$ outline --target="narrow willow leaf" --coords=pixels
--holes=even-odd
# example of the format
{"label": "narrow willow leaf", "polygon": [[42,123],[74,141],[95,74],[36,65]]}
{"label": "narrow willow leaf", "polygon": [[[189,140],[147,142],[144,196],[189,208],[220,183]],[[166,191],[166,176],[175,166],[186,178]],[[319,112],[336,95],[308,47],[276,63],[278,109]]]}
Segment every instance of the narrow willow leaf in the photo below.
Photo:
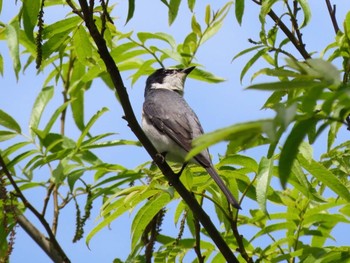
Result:
{"label": "narrow willow leaf", "polygon": [[197,36],[201,36],[202,34],[201,26],[200,25],[197,21],[195,15],[193,15],[191,21],[191,26],[192,30]]}
{"label": "narrow willow leaf", "polygon": [[263,157],[260,162],[256,185],[257,202],[258,202],[260,209],[265,213],[263,214],[268,214],[266,206],[267,197],[271,179],[273,174],[273,159],[268,159],[265,157]]}
{"label": "narrow willow leaf", "polygon": [[197,80],[203,81],[209,83],[219,83],[224,81],[226,80],[218,76],[216,76],[211,73],[207,71],[205,71],[197,68],[191,72],[190,77]]}
{"label": "narrow willow leaf", "polygon": [[205,15],[205,22],[207,26],[209,26],[211,18],[211,8],[209,4],[206,6]]}
{"label": "narrow willow leaf", "polygon": [[321,164],[315,161],[316,160],[307,161],[302,155],[298,155],[298,159],[302,166],[304,168],[313,176],[316,178],[338,195],[342,198],[346,200],[348,203],[350,200],[350,193],[346,186],[328,169]]}
{"label": "narrow willow leaf", "polygon": [[240,25],[242,24],[242,20],[244,12],[245,2],[245,0],[236,0],[235,3],[235,14],[237,21]]}
{"label": "narrow willow leaf", "polygon": [[255,84],[248,87],[246,89],[267,90],[275,91],[279,90],[298,89],[306,89],[314,87],[318,87],[321,88],[326,87],[329,85],[327,83],[312,81],[314,80],[302,80],[298,79],[298,80],[289,81],[271,82],[269,83]]}
{"label": "narrow willow leaf", "polygon": [[266,226],[255,235],[254,236],[250,241],[251,242],[257,238],[266,234],[273,233],[271,232],[281,231],[292,228],[295,228],[295,225],[290,222],[281,222],[283,223],[278,223]]}
{"label": "narrow willow leaf", "polygon": [[293,128],[286,140],[286,141],[281,151],[278,168],[280,180],[283,187],[285,188],[290,175],[293,163],[298,153],[300,145],[310,129],[317,123],[317,119],[308,119],[296,123]]}
{"label": "narrow willow leaf", "polygon": [[[30,128],[38,128],[39,123],[43,112],[48,103],[52,98],[54,94],[54,88],[53,86],[49,86],[43,88],[37,97],[34,103],[31,114],[29,125]],[[31,133],[33,138],[34,133],[33,131]]]}
{"label": "narrow willow leaf", "polygon": [[73,16],[62,20],[60,20],[54,23],[44,27],[43,34],[44,39],[50,39],[56,35],[63,33],[67,34],[77,28],[78,26],[82,21],[80,17],[77,16]]}
{"label": "narrow willow leaf", "polygon": [[133,16],[134,15],[135,7],[135,0],[128,0],[128,13],[127,18],[125,24],[126,25],[130,20]]}
{"label": "narrow willow leaf", "polygon": [[303,11],[303,15],[304,19],[301,25],[300,24],[300,28],[302,28],[306,26],[310,20],[311,18],[311,11],[307,0],[298,0],[298,2],[300,5]]}
{"label": "narrow willow leaf", "polygon": [[12,145],[3,151],[2,150],[2,155],[5,156],[9,157],[12,154],[22,148],[30,144],[30,142],[18,142],[20,143],[16,143]]}
{"label": "narrow willow leaf", "polygon": [[192,13],[196,2],[195,0],[188,0],[188,8],[189,8]]}
{"label": "narrow willow leaf", "polygon": [[73,39],[74,49],[77,55],[78,60],[83,64],[86,65],[90,65],[89,61],[92,57],[92,51],[93,53],[92,47],[89,36],[83,26],[79,26],[73,35]]}
{"label": "narrow willow leaf", "polygon": [[264,0],[266,1],[262,1],[261,10],[259,15],[259,19],[262,25],[266,24],[265,23],[266,17],[268,13],[269,13],[274,3],[275,3],[279,0]]}
{"label": "narrow willow leaf", "polygon": [[243,79],[248,70],[253,66],[256,61],[268,51],[268,49],[266,48],[262,48],[264,49],[259,50],[246,64],[243,68],[240,75],[240,81],[242,82]]}
{"label": "narrow willow leaf", "polygon": [[85,137],[89,132],[89,131],[93,125],[104,113],[108,111],[108,108],[105,107],[100,110],[94,115],[93,116],[89,121],[82,132],[82,133],[78,139],[76,143],[76,148],[79,149]]}
{"label": "narrow willow leaf", "polygon": [[172,24],[175,20],[177,16],[179,8],[181,1],[182,0],[170,0],[169,3],[168,19],[169,25],[173,25]]}
{"label": "narrow willow leaf", "polygon": [[121,198],[114,202],[118,208],[112,213],[111,213],[103,219],[103,221],[93,228],[86,238],[86,245],[89,247],[90,240],[100,231],[104,228],[111,224],[111,223],[121,215],[130,209],[130,206],[128,205],[124,205],[124,200],[125,199]]}
{"label": "narrow willow leaf", "polygon": [[244,167],[246,171],[252,172],[254,173],[258,173],[259,166],[257,162],[252,158],[247,156],[236,154],[232,155],[229,155],[220,160],[219,164],[218,162],[218,167],[225,165],[236,165]]}
{"label": "narrow willow leaf", "polygon": [[134,250],[142,235],[146,227],[156,214],[171,201],[169,194],[165,193],[163,193],[158,196],[150,200],[139,210],[134,219],[132,223],[131,230],[132,231],[131,236],[132,234],[131,241],[131,246],[132,250]]}
{"label": "narrow willow leaf", "polygon": [[222,26],[223,24],[223,22],[219,21],[214,23],[209,27],[205,30],[202,36],[200,43],[202,44],[204,43],[217,33]]}
{"label": "narrow willow leaf", "polygon": [[210,146],[222,141],[233,139],[236,140],[242,140],[242,144],[247,139],[252,138],[252,134],[254,135],[258,133],[262,133],[264,125],[271,122],[270,120],[261,120],[261,121],[242,123],[233,125],[226,128],[220,129],[210,133],[205,134],[195,139],[193,143],[194,148],[187,154],[186,160],[189,160],[202,151]]}
{"label": "narrow willow leaf", "polygon": [[23,3],[23,24],[25,33],[30,40],[34,42],[33,30],[37,23],[37,20],[40,8],[41,1],[39,0],[24,0]]}
{"label": "narrow willow leaf", "polygon": [[0,125],[18,133],[21,133],[21,129],[19,125],[16,121],[15,119],[14,119],[9,115],[5,112],[0,109]]}
{"label": "narrow willow leaf", "polygon": [[7,131],[0,130],[0,142],[9,140],[17,136],[18,134],[17,132]]}
{"label": "narrow willow leaf", "polygon": [[[137,35],[139,39],[142,43],[144,43],[148,40],[152,40],[157,39],[167,42],[174,50],[176,47],[176,42],[173,36],[170,35],[166,33],[160,32],[153,33],[145,32],[138,32]],[[119,53],[119,50],[118,51]]]}
{"label": "narrow willow leaf", "polygon": [[10,169],[11,169],[17,164],[23,160],[29,157],[30,156],[35,155],[39,153],[37,150],[28,150],[30,151],[26,151],[18,155],[14,158],[8,163],[7,164],[7,168]]}
{"label": "narrow willow leaf", "polygon": [[9,48],[11,59],[12,57],[13,66],[16,76],[17,80],[18,78],[18,74],[20,70],[21,66],[20,58],[19,53],[19,21],[16,19],[10,23],[6,25],[6,29],[5,33],[6,33],[7,44]]}
{"label": "narrow willow leaf", "polygon": [[0,75],[3,76],[4,70],[4,62],[3,57],[0,53]]}
{"label": "narrow willow leaf", "polygon": [[52,127],[56,121],[57,119],[67,107],[69,103],[69,101],[63,104],[57,109],[56,110],[46,125],[43,131],[44,136],[46,137],[46,135],[50,132]]}
{"label": "narrow willow leaf", "polygon": [[236,59],[244,55],[245,54],[255,50],[263,47],[263,45],[257,45],[255,46],[254,46],[250,48],[244,50],[240,52],[236,55],[233,57],[231,62],[232,62]]}
{"label": "narrow willow leaf", "polygon": [[82,132],[85,126],[84,119],[84,111],[85,113],[84,106],[84,99],[85,91],[82,83],[79,84],[77,84],[78,88],[74,90],[75,91],[70,94],[71,96],[71,104],[70,104],[74,121],[76,125],[79,129]]}

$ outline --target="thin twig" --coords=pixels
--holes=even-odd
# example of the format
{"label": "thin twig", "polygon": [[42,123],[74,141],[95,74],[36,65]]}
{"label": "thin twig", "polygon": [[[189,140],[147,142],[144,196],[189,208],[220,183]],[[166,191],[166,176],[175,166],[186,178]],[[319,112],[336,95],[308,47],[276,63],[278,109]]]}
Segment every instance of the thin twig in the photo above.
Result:
{"label": "thin twig", "polygon": [[[268,13],[269,17],[275,22],[284,33],[291,42],[299,52],[305,60],[311,58],[310,54],[306,51],[305,46],[305,45],[299,42],[299,41],[289,29],[281,19],[277,16],[275,12],[271,9]],[[262,3],[261,1],[253,0],[251,0],[255,3],[259,5],[263,4]]]}
{"label": "thin twig", "polygon": [[339,28],[336,17],[336,5],[333,5],[333,8],[330,2],[330,0],[325,0],[330,17],[332,22],[335,33],[337,34],[339,30]]}

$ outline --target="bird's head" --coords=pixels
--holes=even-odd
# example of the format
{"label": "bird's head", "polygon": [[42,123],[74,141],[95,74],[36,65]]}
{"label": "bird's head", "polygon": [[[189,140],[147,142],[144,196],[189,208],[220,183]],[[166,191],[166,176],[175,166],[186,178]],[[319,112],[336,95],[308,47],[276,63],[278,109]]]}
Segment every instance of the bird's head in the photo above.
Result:
{"label": "bird's head", "polygon": [[157,70],[152,74],[149,76],[146,82],[146,86],[145,95],[149,90],[164,89],[171,90],[183,95],[184,87],[184,83],[187,76],[195,67],[193,67],[195,66],[184,69],[168,69],[162,68]]}

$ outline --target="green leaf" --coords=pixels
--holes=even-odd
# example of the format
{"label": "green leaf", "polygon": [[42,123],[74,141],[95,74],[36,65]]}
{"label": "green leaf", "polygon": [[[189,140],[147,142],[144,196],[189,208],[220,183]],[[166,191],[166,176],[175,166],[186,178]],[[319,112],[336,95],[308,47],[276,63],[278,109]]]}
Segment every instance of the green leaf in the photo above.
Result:
{"label": "green leaf", "polygon": [[8,131],[4,131],[0,130],[0,142],[9,140],[17,136],[19,134],[16,132]]}
{"label": "green leaf", "polygon": [[74,49],[77,55],[78,60],[83,64],[86,65],[90,65],[89,61],[92,57],[92,47],[89,36],[83,26],[79,26],[75,32],[73,36]]}
{"label": "green leaf", "polygon": [[302,24],[301,23],[300,28],[302,28],[306,26],[310,20],[311,18],[311,11],[307,0],[298,0],[298,2],[300,5],[303,11],[303,16],[304,18]]}
{"label": "green leaf", "polygon": [[290,175],[293,163],[299,151],[299,147],[305,137],[310,129],[317,123],[316,119],[310,118],[312,119],[307,119],[296,123],[293,128],[286,140],[286,141],[281,151],[278,168],[280,180],[283,187],[285,188],[287,182]]}
{"label": "green leaf", "polygon": [[62,33],[64,33],[67,35],[72,31],[77,28],[82,21],[80,17],[76,16],[73,16],[66,19],[60,20],[56,22],[45,27],[44,26],[43,34],[43,38],[46,39],[50,39],[56,35],[58,35]]}
{"label": "green leaf", "polygon": [[189,8],[192,13],[196,2],[195,0],[188,0],[188,8]]}
{"label": "green leaf", "polygon": [[259,167],[259,171],[257,177],[256,187],[257,201],[261,210],[265,213],[263,214],[268,214],[266,207],[266,203],[267,199],[268,191],[273,173],[273,159],[268,159],[265,157],[263,157],[260,162]]}
{"label": "green leaf", "polygon": [[211,8],[209,4],[206,6],[205,15],[205,22],[207,26],[209,26],[211,18]]}
{"label": "green leaf", "polygon": [[256,61],[268,51],[268,49],[266,48],[262,48],[264,49],[259,50],[246,64],[243,68],[240,75],[240,81],[242,82],[243,79],[248,70],[253,66]]}
{"label": "green leaf", "polygon": [[[137,35],[139,39],[142,43],[144,43],[148,40],[158,39],[167,42],[174,50],[176,47],[176,42],[173,36],[170,35],[162,32],[151,33],[147,32],[138,32]],[[132,48],[133,46],[129,47],[127,48]]]}
{"label": "green leaf", "polygon": [[134,250],[144,231],[146,227],[156,214],[165,206],[169,203],[171,199],[168,193],[163,193],[158,196],[153,198],[146,203],[138,212],[135,217],[132,223],[131,230],[132,231],[131,236],[131,246],[132,250]]}
{"label": "green leaf", "polygon": [[0,125],[7,128],[20,134],[21,133],[21,129],[18,123],[9,115],[5,112],[0,109]]}
{"label": "green leaf", "polygon": [[130,20],[133,16],[134,15],[135,7],[135,0],[128,0],[128,13],[127,18],[125,24],[126,25]]}
{"label": "green leaf", "polygon": [[70,93],[71,97],[72,100],[70,105],[71,107],[73,118],[76,125],[78,127],[80,131],[84,131],[83,130],[85,126],[84,121],[84,111],[85,113],[84,106],[84,99],[85,91],[82,84],[78,84],[76,89]]}
{"label": "green leaf", "polygon": [[83,141],[85,137],[89,132],[89,131],[93,125],[104,113],[108,111],[108,108],[105,107],[100,110],[94,115],[93,116],[89,121],[82,132],[76,143],[76,148],[79,149],[82,144]]}
{"label": "green leaf", "polygon": [[[31,114],[29,125],[30,128],[38,128],[39,123],[43,112],[48,103],[52,98],[54,94],[54,88],[53,86],[49,86],[43,88],[37,97],[34,103]],[[32,133],[32,137],[34,137],[34,132],[32,129],[31,135]]]}
{"label": "green leaf", "polygon": [[19,53],[19,24],[18,19],[15,19],[6,25],[6,30],[5,30],[7,42],[8,47],[9,47],[10,53],[11,59],[12,57],[14,72],[15,70],[16,77],[18,80],[18,74],[21,68],[21,65]]}
{"label": "green leaf", "polygon": [[40,0],[23,0],[23,24],[25,33],[30,40],[34,42],[34,40],[33,31],[37,23],[37,20],[40,8],[41,2]]}
{"label": "green leaf", "polygon": [[235,13],[237,21],[240,25],[242,24],[242,20],[244,12],[245,2],[245,0],[236,0],[235,3]]}
{"label": "green leaf", "polygon": [[321,164],[319,163],[314,160],[308,161],[302,155],[298,155],[298,159],[302,166],[304,168],[313,176],[320,181],[329,188],[342,198],[346,200],[348,203],[350,200],[350,193],[346,186],[328,169]]}
{"label": "green leaf", "polygon": [[46,135],[50,132],[52,127],[57,119],[61,114],[67,107],[69,103],[69,101],[60,106],[54,113],[51,117],[49,121],[46,125],[43,131],[44,136],[46,137]]}
{"label": "green leaf", "polygon": [[271,122],[271,120],[260,120],[262,121],[249,122],[238,124],[233,125],[226,128],[220,129],[210,133],[205,134],[195,139],[193,143],[194,148],[190,151],[186,157],[186,160],[189,160],[202,151],[210,146],[215,144],[221,141],[230,140],[241,140],[244,144],[252,138],[255,138],[255,135],[262,133],[264,125]]}
{"label": "green leaf", "polygon": [[168,17],[169,25],[173,25],[172,24],[175,20],[177,16],[179,8],[181,1],[182,0],[170,0],[169,5]]}
{"label": "green leaf", "polygon": [[201,36],[202,34],[201,26],[200,25],[197,21],[195,15],[193,15],[191,21],[191,26],[192,30],[197,36]]}
{"label": "green leaf", "polygon": [[4,70],[4,62],[3,57],[0,53],[0,75],[3,76]]}
{"label": "green leaf", "polygon": [[219,83],[224,81],[226,80],[222,78],[214,75],[211,73],[207,71],[205,71],[197,68],[191,72],[190,77],[197,80],[203,81],[209,83]]}
{"label": "green leaf", "polygon": [[304,80],[296,79],[292,81],[283,81],[267,83],[257,84],[252,85],[246,88],[246,89],[267,90],[275,91],[279,90],[298,89],[306,89],[314,87],[318,87],[321,88],[326,87],[329,85],[327,83],[314,81],[312,80]]}

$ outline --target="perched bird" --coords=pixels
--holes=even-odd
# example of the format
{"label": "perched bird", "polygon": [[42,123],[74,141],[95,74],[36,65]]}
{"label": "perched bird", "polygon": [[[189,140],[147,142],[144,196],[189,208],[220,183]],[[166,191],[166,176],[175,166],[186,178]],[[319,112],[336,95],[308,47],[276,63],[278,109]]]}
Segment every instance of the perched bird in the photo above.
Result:
{"label": "perched bird", "polygon": [[[186,166],[185,157],[192,147],[192,140],[203,134],[203,130],[198,118],[183,97],[184,91],[184,83],[187,76],[195,67],[190,67],[185,69],[159,69],[149,76],[146,82],[145,93],[145,100],[143,105],[142,122],[142,128],[159,153],[163,154],[167,160],[182,163]],[[191,161],[204,167],[220,188],[227,198],[228,202],[238,209],[242,209],[239,204],[218,174],[213,166],[208,149],[206,149],[194,157]]]}

